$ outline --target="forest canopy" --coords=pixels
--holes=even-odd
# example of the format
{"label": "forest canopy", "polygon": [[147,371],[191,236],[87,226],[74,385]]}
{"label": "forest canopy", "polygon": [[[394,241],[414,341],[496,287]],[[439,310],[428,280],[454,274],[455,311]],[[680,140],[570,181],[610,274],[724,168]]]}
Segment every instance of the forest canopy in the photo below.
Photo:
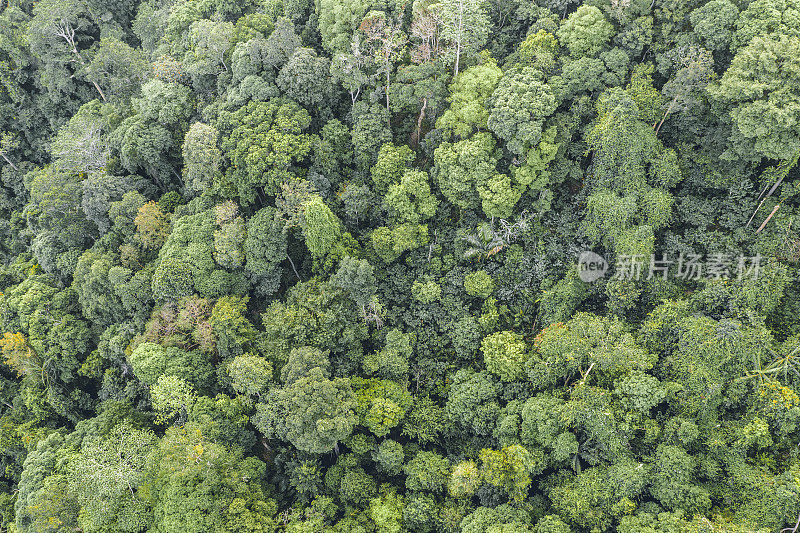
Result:
{"label": "forest canopy", "polygon": [[112,533],[768,533],[796,530],[800,515],[800,219],[800,0],[21,0],[0,6],[0,531]]}

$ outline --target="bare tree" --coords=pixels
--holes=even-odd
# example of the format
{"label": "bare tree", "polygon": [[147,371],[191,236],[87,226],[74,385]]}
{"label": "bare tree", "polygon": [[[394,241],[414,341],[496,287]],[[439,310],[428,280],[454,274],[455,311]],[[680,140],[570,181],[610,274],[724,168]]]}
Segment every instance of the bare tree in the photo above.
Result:
{"label": "bare tree", "polygon": [[689,108],[695,103],[691,93],[696,89],[704,87],[711,79],[713,75],[713,57],[709,51],[695,46],[680,46],[668,54],[678,69],[674,77],[665,84],[661,92],[671,100],[660,122],[654,127],[656,135],[670,113],[676,110]]}
{"label": "bare tree", "polygon": [[90,172],[106,169],[109,153],[102,121],[94,117],[88,117],[79,112],[58,133],[52,145],[51,150],[55,162],[59,167],[76,172]]}
{"label": "bare tree", "polygon": [[351,104],[354,105],[358,99],[362,91],[363,87],[369,84],[373,76],[368,71],[368,67],[371,59],[363,53],[360,35],[357,32],[353,37],[350,47],[351,49],[349,53],[337,53],[333,58],[331,65],[331,74],[333,78],[342,84],[348,92],[351,98]]}
{"label": "bare tree", "polygon": [[489,26],[489,20],[482,0],[444,0],[432,6],[442,22],[440,36],[448,42],[455,56],[454,63],[454,76],[458,76],[461,60],[462,53],[480,48],[485,42],[488,36]]}
{"label": "bare tree", "polygon": [[[411,50],[411,60],[418,64],[429,63],[437,60],[442,52],[440,45],[440,35],[442,20],[436,12],[421,7],[415,14],[411,26],[411,35],[414,45]],[[421,136],[422,126],[428,106],[428,98],[424,96],[421,99],[421,106],[415,129],[411,136],[412,145],[417,145]]]}
{"label": "bare tree", "polygon": [[383,12],[374,12],[367,15],[361,25],[361,29],[366,36],[367,42],[372,44],[374,56],[380,72],[385,73],[385,91],[387,111],[391,113],[389,97],[390,79],[394,64],[399,59],[408,40],[402,31],[399,22],[388,20]]}
{"label": "bare tree", "polygon": [[[54,22],[53,29],[54,35],[64,40],[67,44],[74,57],[73,61],[77,61],[79,63],[85,68],[87,64],[78,49],[75,37],[75,31],[71,24],[66,19],[62,18]],[[103,101],[106,101],[106,97],[102,90],[96,82],[92,80],[90,80],[100,95]]]}
{"label": "bare tree", "polygon": [[3,133],[0,139],[0,155],[15,171],[19,170],[17,166],[10,160],[8,156],[11,151],[15,149],[18,145],[18,141],[14,135],[10,133]]}
{"label": "bare tree", "polygon": [[433,61],[438,58],[441,53],[440,43],[439,41],[442,22],[440,16],[435,12],[426,10],[416,13],[411,25],[411,35],[412,39],[415,43],[411,51],[411,57],[412,61],[418,64]]}

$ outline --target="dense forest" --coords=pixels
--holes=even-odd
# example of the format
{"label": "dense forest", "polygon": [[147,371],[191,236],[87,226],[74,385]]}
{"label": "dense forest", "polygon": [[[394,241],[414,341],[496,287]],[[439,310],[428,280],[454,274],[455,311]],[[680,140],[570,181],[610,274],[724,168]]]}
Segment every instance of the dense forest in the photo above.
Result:
{"label": "dense forest", "polygon": [[769,533],[798,530],[800,491],[800,0],[9,0],[0,11],[0,530],[12,533],[275,533]]}

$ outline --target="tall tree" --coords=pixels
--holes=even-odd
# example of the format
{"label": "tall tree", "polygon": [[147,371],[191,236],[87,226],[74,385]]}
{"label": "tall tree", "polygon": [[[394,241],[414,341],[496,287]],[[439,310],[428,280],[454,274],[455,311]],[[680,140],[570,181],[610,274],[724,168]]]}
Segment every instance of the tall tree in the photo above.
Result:
{"label": "tall tree", "polygon": [[440,33],[441,39],[448,43],[449,53],[454,56],[453,71],[454,76],[459,75],[462,55],[474,53],[481,48],[488,38],[489,26],[489,18],[486,12],[483,0],[444,0],[431,6],[431,10],[435,12],[441,21],[441,29]]}

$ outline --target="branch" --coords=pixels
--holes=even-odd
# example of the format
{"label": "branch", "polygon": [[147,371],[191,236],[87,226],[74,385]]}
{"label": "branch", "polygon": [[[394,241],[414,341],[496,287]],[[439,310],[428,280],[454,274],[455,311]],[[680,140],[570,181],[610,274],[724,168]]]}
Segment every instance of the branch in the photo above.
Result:
{"label": "branch", "polygon": [[[55,25],[55,35],[64,39],[72,49],[71,51],[76,57],[82,66],[86,67],[86,63],[77,48],[74,36],[75,36],[75,31],[68,22],[62,19]],[[103,92],[99,86],[95,81],[91,81],[91,82],[100,95],[104,102],[107,100]]]}
{"label": "branch", "polygon": [[16,171],[18,171],[19,170],[17,166],[7,157],[5,153],[0,153],[0,156]]}
{"label": "branch", "polygon": [[775,207],[768,217],[766,219],[757,230],[755,233],[757,234],[762,230],[777,211],[781,205],[780,203],[775,206]]}
{"label": "branch", "polygon": [[661,127],[674,106],[678,99],[681,93],[679,91],[675,96],[668,107],[665,113],[660,122],[655,130],[655,135],[657,136],[659,132]]}
{"label": "branch", "polygon": [[800,529],[800,514],[798,514],[798,519],[796,525],[792,528],[787,528],[781,529],[779,533],[789,532],[792,533],[796,533],[798,529],[799,527]]}
{"label": "branch", "polygon": [[299,275],[295,265],[291,257],[287,254],[287,258],[289,261],[296,276],[299,281],[302,281],[301,277]]}

